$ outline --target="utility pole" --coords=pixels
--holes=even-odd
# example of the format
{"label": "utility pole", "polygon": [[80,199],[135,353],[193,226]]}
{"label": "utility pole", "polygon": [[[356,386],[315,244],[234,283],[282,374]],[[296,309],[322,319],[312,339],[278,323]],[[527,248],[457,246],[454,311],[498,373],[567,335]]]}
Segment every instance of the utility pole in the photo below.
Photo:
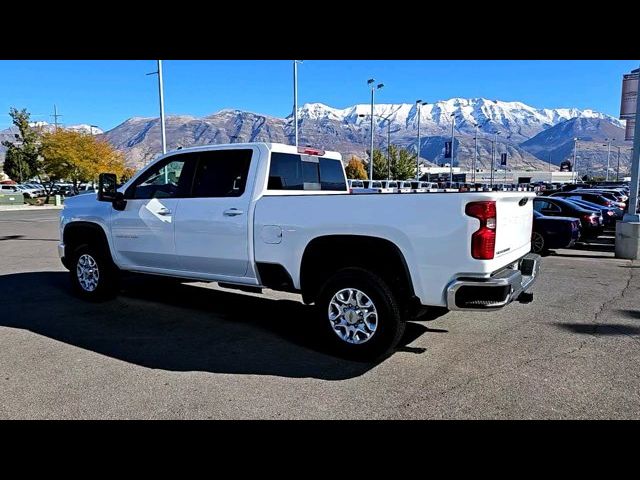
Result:
{"label": "utility pole", "polygon": [[298,64],[304,62],[301,60],[293,60],[294,85],[294,120],[295,142],[295,146],[298,147],[299,140],[298,125]]}
{"label": "utility pole", "polygon": [[62,115],[57,113],[57,107],[54,103],[54,113],[55,114],[51,115],[54,119],[54,126],[56,132],[58,129],[58,117],[64,116]]}

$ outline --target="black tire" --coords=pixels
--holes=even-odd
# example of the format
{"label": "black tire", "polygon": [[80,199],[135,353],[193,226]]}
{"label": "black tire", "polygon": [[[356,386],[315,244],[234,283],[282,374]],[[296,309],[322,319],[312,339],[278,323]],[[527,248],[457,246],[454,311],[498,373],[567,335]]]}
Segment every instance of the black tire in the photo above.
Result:
{"label": "black tire", "polygon": [[[340,356],[353,360],[368,362],[383,358],[392,352],[402,337],[405,329],[405,322],[402,318],[401,309],[394,294],[386,282],[376,274],[367,270],[355,267],[342,269],[330,277],[323,286],[316,302],[318,317],[323,329],[324,334],[332,351]],[[333,297],[345,289],[357,289],[371,300],[377,313],[377,324],[375,329],[368,339],[361,343],[349,343],[341,338],[335,331],[329,318],[329,310]],[[363,333],[344,333],[353,339],[363,334]],[[364,323],[360,321],[364,330]]]}
{"label": "black tire", "polygon": [[546,248],[544,238],[541,234],[537,232],[533,232],[532,237],[531,244],[532,252],[538,254],[544,252]]}
{"label": "black tire", "polygon": [[[74,250],[69,263],[69,267],[72,285],[74,293],[85,300],[94,301],[103,301],[113,298],[117,294],[120,283],[120,274],[119,270],[113,262],[111,258],[110,253],[103,248],[92,245],[82,245]],[[97,269],[97,276],[93,276],[96,280],[96,285],[93,289],[85,287],[80,278],[78,270],[79,263],[86,260],[95,262]]]}

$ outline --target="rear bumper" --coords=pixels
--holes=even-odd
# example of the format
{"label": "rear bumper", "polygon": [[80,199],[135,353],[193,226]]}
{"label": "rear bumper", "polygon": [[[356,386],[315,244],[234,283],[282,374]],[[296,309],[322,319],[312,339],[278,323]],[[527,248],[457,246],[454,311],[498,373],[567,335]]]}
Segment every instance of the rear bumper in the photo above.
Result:
{"label": "rear bumper", "polygon": [[531,301],[532,296],[525,292],[533,286],[539,273],[540,265],[540,255],[529,253],[523,257],[511,268],[507,268],[489,278],[467,276],[456,279],[447,287],[447,309],[452,310],[495,310],[503,307],[515,300],[526,302]]}

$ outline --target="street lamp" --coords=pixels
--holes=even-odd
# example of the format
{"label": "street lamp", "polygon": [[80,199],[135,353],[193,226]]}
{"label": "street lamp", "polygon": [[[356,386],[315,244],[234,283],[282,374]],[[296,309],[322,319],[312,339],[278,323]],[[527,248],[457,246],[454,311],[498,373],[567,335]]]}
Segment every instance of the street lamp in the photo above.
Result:
{"label": "street lamp", "polygon": [[574,140],[573,164],[574,176],[574,183],[578,184],[577,183],[578,172],[577,165],[577,143],[579,139],[578,137],[575,137]]}
{"label": "street lamp", "polygon": [[[391,124],[390,119],[392,115],[391,113],[388,117],[384,117],[377,115],[373,116],[379,118],[384,122],[385,120],[387,123],[387,154],[388,174],[388,180],[390,180],[390,137],[391,134],[390,129]],[[362,114],[358,114],[358,117],[364,118],[368,115]]]}
{"label": "street lamp", "polygon": [[166,155],[166,136],[165,125],[164,102],[163,83],[163,79],[162,60],[157,60],[157,71],[146,74],[151,75],[157,74],[158,76],[159,101],[160,105],[160,115],[161,131],[162,153]]}
{"label": "street lamp", "polygon": [[609,180],[610,159],[611,147],[611,141],[616,139],[608,139],[608,138],[604,140],[608,142],[602,146],[608,146],[607,159],[607,163],[606,178],[606,182],[610,181]]}
{"label": "street lamp", "polygon": [[491,166],[490,183],[491,189],[493,186],[494,180],[495,158],[497,147],[497,136],[501,133],[497,131],[493,133],[495,133],[494,140],[492,143],[492,161]]}
{"label": "street lamp", "polygon": [[419,162],[421,146],[420,125],[422,100],[418,99],[420,100],[416,100],[417,118],[417,145],[416,168],[416,181],[419,181],[420,173]]}
{"label": "street lamp", "polygon": [[294,122],[295,142],[295,146],[298,147],[298,139],[299,141],[298,132],[298,88],[297,84],[298,72],[298,65],[304,62],[301,60],[293,60],[294,80]]}
{"label": "street lamp", "polygon": [[378,90],[384,87],[384,84],[382,83],[375,85],[375,79],[372,78],[367,81],[367,83],[371,90],[371,132],[370,151],[369,180],[373,180],[373,159],[374,151],[373,153],[374,143],[374,104],[375,90]]}
{"label": "street lamp", "polygon": [[453,174],[453,164],[455,156],[454,155],[455,133],[454,129],[455,127],[455,118],[456,114],[452,113],[450,116],[452,120],[451,137],[451,149],[450,170],[450,174],[449,181],[450,185],[453,181],[452,182]]}
{"label": "street lamp", "polygon": [[620,162],[620,151],[621,147],[619,145],[617,148],[617,163],[616,178],[616,182],[619,182],[619,178]]}
{"label": "street lamp", "polygon": [[89,125],[89,134],[92,135],[93,135],[93,128],[100,128],[96,125]]}

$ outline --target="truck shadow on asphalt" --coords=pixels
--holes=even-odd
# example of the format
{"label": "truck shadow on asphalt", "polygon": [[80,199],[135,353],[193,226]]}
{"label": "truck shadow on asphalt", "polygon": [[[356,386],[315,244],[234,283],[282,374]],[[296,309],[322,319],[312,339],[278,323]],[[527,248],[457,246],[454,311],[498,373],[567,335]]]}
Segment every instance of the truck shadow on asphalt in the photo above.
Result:
{"label": "truck shadow on asphalt", "polygon": [[[313,321],[313,308],[292,300],[277,300],[181,284],[162,279],[131,277],[125,280],[122,292],[116,299],[101,303],[90,303],[76,298],[71,291],[67,272],[31,272],[0,276],[0,303],[3,313],[0,317],[0,326],[25,329],[56,340],[127,362],[150,368],[174,371],[201,371],[215,373],[267,375],[301,378],[308,377],[329,380],[340,380],[360,376],[378,364],[352,362],[329,355],[324,348],[317,323]],[[408,323],[405,335],[399,347],[400,355],[421,353],[425,350],[406,346],[427,331],[446,332],[415,323]]]}

